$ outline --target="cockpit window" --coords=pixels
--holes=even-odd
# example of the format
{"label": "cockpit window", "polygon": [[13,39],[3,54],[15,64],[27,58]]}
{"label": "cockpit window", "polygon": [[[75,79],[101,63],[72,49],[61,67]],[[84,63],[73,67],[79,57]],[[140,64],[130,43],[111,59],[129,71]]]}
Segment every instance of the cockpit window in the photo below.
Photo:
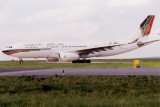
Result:
{"label": "cockpit window", "polygon": [[12,46],[8,46],[5,48],[12,48]]}

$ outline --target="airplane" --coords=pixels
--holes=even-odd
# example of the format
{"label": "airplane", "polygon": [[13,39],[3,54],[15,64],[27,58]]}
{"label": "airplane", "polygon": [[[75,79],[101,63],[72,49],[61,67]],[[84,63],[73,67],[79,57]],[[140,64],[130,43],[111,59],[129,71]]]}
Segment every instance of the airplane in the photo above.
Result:
{"label": "airplane", "polygon": [[137,31],[133,34],[133,38],[132,39],[125,43],[112,42],[106,43],[97,43],[99,44],[93,43],[69,43],[57,42],[53,42],[39,43],[41,42],[33,43],[19,43],[7,46],[6,48],[2,50],[3,53],[14,57],[18,57],[20,60],[20,64],[23,64],[23,58],[45,58],[49,61],[51,62],[58,61],[66,62],[79,63],[91,63],[91,61],[86,59],[93,57],[98,57],[111,56],[115,55],[120,54],[131,51],[150,44],[154,42],[159,41],[160,39],[152,40],[148,40],[149,36],[152,26],[155,16],[156,15],[148,15],[145,19],[140,25]]}

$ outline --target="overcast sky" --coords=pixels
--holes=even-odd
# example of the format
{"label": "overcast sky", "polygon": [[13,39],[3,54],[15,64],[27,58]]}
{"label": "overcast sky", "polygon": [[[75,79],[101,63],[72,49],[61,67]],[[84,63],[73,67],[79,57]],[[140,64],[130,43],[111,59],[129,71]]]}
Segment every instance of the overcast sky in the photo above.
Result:
{"label": "overcast sky", "polygon": [[[70,42],[74,41],[79,42],[101,42],[122,41],[130,36],[139,26],[142,21],[150,14],[154,14],[156,15],[152,30],[150,36],[160,36],[160,0],[0,0],[0,46],[0,51],[7,46],[7,45],[20,42],[38,42],[51,41]],[[145,57],[151,57],[160,56],[160,42],[157,42],[148,46],[120,55],[113,56],[107,58],[122,58]],[[4,55],[0,52],[0,60],[9,60],[15,58]]]}

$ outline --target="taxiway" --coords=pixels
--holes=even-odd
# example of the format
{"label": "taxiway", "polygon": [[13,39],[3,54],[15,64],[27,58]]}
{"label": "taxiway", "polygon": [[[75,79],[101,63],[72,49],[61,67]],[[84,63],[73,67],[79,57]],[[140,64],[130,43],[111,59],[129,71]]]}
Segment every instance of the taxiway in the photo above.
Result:
{"label": "taxiway", "polygon": [[19,68],[21,69],[15,68],[16,69],[12,68],[1,68],[0,71],[0,76],[18,76],[22,75],[26,76],[30,76],[35,75],[33,76],[45,78],[50,76],[57,75],[74,76],[127,76],[131,75],[142,76],[160,76],[160,68],[135,68],[137,69],[129,68],[111,68],[97,69],[93,68],[79,69],[74,68],[66,69],[35,69]]}

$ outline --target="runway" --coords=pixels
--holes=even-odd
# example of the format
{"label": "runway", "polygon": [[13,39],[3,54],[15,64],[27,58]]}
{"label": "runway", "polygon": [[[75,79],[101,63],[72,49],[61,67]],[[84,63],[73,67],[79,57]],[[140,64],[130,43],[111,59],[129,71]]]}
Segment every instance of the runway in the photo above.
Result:
{"label": "runway", "polygon": [[90,68],[82,69],[78,68],[62,69],[35,69],[19,68],[21,69],[15,68],[16,69],[9,68],[11,69],[0,68],[0,76],[18,76],[22,75],[26,76],[30,76],[34,75],[34,76],[42,78],[46,78],[50,76],[56,75],[73,76],[130,76],[128,75],[134,76],[132,75],[141,76],[160,76],[160,68],[135,68],[137,69],[131,68],[108,68],[100,69]]}

